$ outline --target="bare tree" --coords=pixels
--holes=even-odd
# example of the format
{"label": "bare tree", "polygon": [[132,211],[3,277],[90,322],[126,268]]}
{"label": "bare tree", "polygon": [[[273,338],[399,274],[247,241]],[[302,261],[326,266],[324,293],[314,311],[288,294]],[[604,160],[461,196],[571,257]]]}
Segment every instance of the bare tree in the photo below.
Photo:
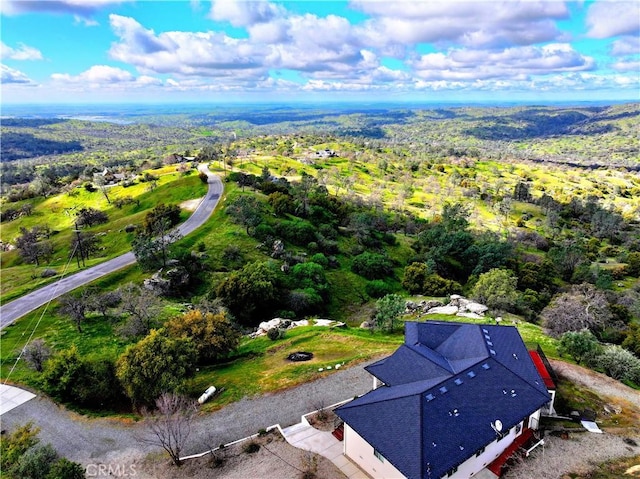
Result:
{"label": "bare tree", "polygon": [[144,432],[137,438],[143,443],[162,447],[170,456],[176,467],[181,465],[180,455],[191,432],[191,422],[197,410],[195,401],[174,393],[163,393],[155,402],[157,410],[151,411],[143,408],[142,413],[144,420]]}
{"label": "bare tree", "polygon": [[32,341],[27,345],[25,347],[23,353],[23,358],[29,366],[38,372],[42,372],[43,370],[44,364],[51,355],[51,350],[46,344],[44,340],[39,338]]}
{"label": "bare tree", "polygon": [[89,300],[87,291],[83,291],[79,296],[68,294],[60,298],[60,302],[61,306],[60,311],[70,317],[75,324],[79,333],[82,333],[81,323],[86,319],[86,314],[89,308]]}
{"label": "bare tree", "polygon": [[128,315],[128,319],[121,331],[125,336],[136,336],[148,334],[160,311],[161,304],[159,299],[153,292],[132,283],[129,283],[120,289],[120,300],[119,313]]}
{"label": "bare tree", "polygon": [[23,259],[30,263],[35,263],[38,267],[40,264],[40,260],[47,260],[53,252],[53,246],[49,241],[41,239],[44,235],[48,240],[49,235],[47,226],[35,226],[29,230],[24,227],[20,228],[21,235],[16,238],[15,243]]}
{"label": "bare tree", "polygon": [[544,325],[555,338],[568,331],[580,331],[586,329],[592,329],[605,324],[610,320],[612,315],[605,295],[591,284],[586,283],[573,286],[568,292],[557,295],[552,301],[541,313]]}
{"label": "bare tree", "polygon": [[99,174],[100,175],[96,175],[94,181],[98,187],[108,203],[108,204],[112,204],[108,193],[108,188],[107,186],[105,177],[103,175]]}
{"label": "bare tree", "polygon": [[95,292],[90,297],[90,309],[99,313],[106,319],[108,316],[111,310],[119,305],[121,300],[121,293],[118,289],[113,291],[107,291],[103,293]]}

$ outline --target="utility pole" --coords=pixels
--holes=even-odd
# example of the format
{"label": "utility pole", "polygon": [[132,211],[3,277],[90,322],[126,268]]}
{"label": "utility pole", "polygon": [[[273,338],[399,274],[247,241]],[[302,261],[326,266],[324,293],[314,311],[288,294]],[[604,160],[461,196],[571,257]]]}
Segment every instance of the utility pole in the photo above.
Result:
{"label": "utility pole", "polygon": [[[77,221],[75,224],[75,230],[74,230],[77,236],[76,255],[77,262],[78,266],[79,269],[80,267],[80,259],[81,257],[82,261],[82,265],[84,268],[85,264],[85,261],[83,249],[82,244],[82,240],[81,236],[80,231],[78,228]],[[78,253],[80,256],[80,258],[78,257]]]}

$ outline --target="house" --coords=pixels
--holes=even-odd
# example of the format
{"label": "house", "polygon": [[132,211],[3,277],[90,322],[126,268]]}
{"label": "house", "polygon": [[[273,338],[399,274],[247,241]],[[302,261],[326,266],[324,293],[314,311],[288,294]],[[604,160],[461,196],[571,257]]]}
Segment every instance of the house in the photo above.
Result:
{"label": "house", "polygon": [[392,355],[365,368],[373,376],[374,389],[336,409],[336,413],[344,422],[344,453],[374,479],[385,478],[434,479],[440,478],[498,477],[504,458],[533,437],[537,429],[542,408],[547,407],[551,397],[516,327],[428,321],[430,322],[405,322],[405,342]]}
{"label": "house", "polygon": [[317,158],[329,158],[336,157],[338,156],[336,152],[327,148],[323,150],[314,151]]}

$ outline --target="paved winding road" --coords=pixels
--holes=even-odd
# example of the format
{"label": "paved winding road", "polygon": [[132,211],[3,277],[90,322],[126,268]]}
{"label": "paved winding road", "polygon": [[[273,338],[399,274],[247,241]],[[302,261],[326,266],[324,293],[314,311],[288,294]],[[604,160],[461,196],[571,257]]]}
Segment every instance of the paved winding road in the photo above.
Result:
{"label": "paved winding road", "polygon": [[[8,303],[0,307],[0,330],[24,315],[44,305],[50,301],[74,289],[136,262],[135,256],[131,251],[110,260],[59,280]],[[208,192],[191,216],[182,224],[178,228],[179,233],[184,236],[190,233],[203,224],[210,216],[218,203],[223,191],[223,186],[219,177],[209,171],[207,165],[203,164],[198,169],[208,175]]]}

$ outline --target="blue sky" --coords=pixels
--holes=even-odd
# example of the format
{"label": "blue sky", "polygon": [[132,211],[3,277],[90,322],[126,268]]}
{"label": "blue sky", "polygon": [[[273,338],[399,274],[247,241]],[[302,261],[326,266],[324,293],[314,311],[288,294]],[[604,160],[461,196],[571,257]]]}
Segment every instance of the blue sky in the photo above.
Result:
{"label": "blue sky", "polygon": [[0,3],[2,103],[63,103],[178,102],[413,101],[436,102],[640,100],[640,1],[605,0],[564,2],[555,0],[395,1],[369,0],[333,1],[273,1],[199,0],[185,1],[111,0],[4,0]]}

